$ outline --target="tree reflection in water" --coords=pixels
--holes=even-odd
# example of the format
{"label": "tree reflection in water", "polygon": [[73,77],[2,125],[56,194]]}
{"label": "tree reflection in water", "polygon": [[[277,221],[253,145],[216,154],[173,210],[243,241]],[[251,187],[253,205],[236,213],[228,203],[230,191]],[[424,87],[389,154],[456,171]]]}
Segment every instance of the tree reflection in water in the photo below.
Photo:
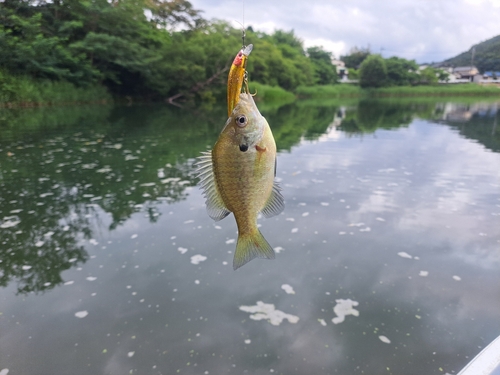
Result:
{"label": "tree reflection in water", "polygon": [[[187,188],[197,184],[194,160],[200,153],[213,145],[225,121],[223,108],[215,108],[213,112],[189,111],[160,106],[144,107],[83,107],[75,108],[47,108],[28,110],[2,110],[0,118],[0,286],[4,287],[14,281],[20,294],[43,292],[64,282],[60,273],[89,260],[83,240],[92,241],[93,231],[102,226],[104,213],[110,216],[109,230],[114,230],[137,212],[144,212],[152,223],[159,219],[158,205],[183,200],[188,196]],[[500,132],[496,130],[499,114],[497,104],[454,104],[423,101],[362,100],[327,103],[307,102],[264,108],[263,112],[271,125],[280,151],[289,150],[303,139],[316,140],[333,126],[350,135],[372,133],[378,128],[391,129],[406,126],[415,118],[432,119],[456,128],[465,137],[477,140],[493,151],[500,151]]]}

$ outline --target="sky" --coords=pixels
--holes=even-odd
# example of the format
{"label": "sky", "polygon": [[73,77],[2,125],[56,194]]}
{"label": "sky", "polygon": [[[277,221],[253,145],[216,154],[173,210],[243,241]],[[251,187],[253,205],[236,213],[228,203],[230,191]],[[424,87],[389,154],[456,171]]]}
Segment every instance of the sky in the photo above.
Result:
{"label": "sky", "polygon": [[385,57],[396,56],[416,61],[420,63],[441,61],[468,50],[475,44],[500,34],[500,0],[342,0],[190,0],[195,9],[202,10],[205,18],[226,20],[239,27],[237,21],[256,30],[271,33],[276,29],[289,30],[293,29],[296,35],[303,40],[305,47],[320,46],[333,53],[335,57],[348,53],[354,47],[369,47],[373,53],[381,53]]}

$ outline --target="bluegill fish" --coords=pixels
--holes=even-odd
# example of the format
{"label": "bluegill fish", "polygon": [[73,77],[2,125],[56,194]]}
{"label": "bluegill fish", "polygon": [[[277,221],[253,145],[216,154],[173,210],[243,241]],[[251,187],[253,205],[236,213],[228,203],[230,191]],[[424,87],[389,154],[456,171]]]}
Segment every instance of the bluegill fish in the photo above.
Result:
{"label": "bluegill fish", "polygon": [[199,163],[199,171],[200,183],[205,195],[207,210],[210,217],[216,221],[221,220],[232,212],[236,220],[238,231],[238,239],[233,264],[235,270],[255,258],[275,259],[275,252],[260,232],[257,226],[257,217],[260,212],[266,217],[272,217],[282,212],[284,208],[284,199],[280,192],[280,188],[274,180],[276,172],[276,145],[270,128],[266,120],[260,113],[252,96],[248,92],[239,94],[239,99],[227,121],[212,151],[204,152]]}

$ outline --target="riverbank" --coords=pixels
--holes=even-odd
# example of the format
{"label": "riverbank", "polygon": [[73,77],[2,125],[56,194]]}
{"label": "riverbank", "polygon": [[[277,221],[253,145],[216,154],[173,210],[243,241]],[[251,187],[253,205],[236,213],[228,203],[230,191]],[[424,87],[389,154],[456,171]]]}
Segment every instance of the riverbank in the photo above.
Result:
{"label": "riverbank", "polygon": [[109,103],[113,101],[112,97],[104,86],[98,84],[81,87],[76,86],[70,82],[62,81],[40,80],[34,79],[30,77],[7,75],[0,71],[0,107],[38,107],[42,106],[80,104],[97,103]]}
{"label": "riverbank", "polygon": [[[255,100],[264,105],[283,104],[290,103],[298,99],[303,100],[353,99],[372,98],[401,98],[460,97],[500,97],[500,88],[496,86],[484,86],[473,84],[456,84],[420,86],[400,86],[375,89],[361,89],[358,85],[347,84],[304,86],[300,86],[293,92],[287,91],[280,87],[267,85],[252,81],[249,85],[250,92],[256,93]],[[63,81],[39,80],[28,77],[17,77],[4,74],[0,71],[0,108],[38,107],[59,105],[70,105],[119,102],[121,98],[113,98],[105,86],[97,84],[85,87],[78,87],[69,82]],[[225,89],[219,87],[214,91],[219,94],[215,100],[221,103],[225,101]]]}
{"label": "riverbank", "polygon": [[411,86],[398,86],[373,89],[362,89],[358,86],[347,84],[339,84],[335,85],[315,86],[306,87],[302,86],[298,87],[296,91],[297,98],[310,99],[343,98],[393,97],[447,97],[470,96],[474,97],[491,96],[500,96],[500,88],[492,86],[483,86],[475,84],[450,84]]}

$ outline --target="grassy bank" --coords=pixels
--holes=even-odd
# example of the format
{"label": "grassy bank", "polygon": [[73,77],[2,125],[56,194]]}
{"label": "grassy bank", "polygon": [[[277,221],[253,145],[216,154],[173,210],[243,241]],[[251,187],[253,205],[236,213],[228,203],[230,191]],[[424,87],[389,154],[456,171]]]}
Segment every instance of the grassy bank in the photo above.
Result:
{"label": "grassy bank", "polygon": [[500,88],[493,86],[483,86],[476,84],[440,84],[442,85],[422,86],[402,86],[365,90],[369,96],[380,97],[389,97],[393,96],[398,97],[427,96],[447,96],[445,97],[454,96],[500,96]]}
{"label": "grassy bank", "polygon": [[449,84],[426,86],[399,86],[374,89],[362,89],[358,86],[354,86],[349,84],[339,84],[337,85],[300,87],[295,91],[300,98],[314,99],[359,97],[357,98],[382,97],[436,97],[485,96],[496,96],[500,97],[500,87],[484,86],[473,84]]}
{"label": "grassy bank", "polygon": [[293,102],[296,98],[293,93],[289,92],[278,86],[271,86],[263,84],[256,82],[249,83],[249,88],[251,93],[256,93],[255,99],[258,101],[263,101],[267,103],[273,102],[286,103]]}
{"label": "grassy bank", "polygon": [[111,102],[112,98],[105,87],[100,85],[96,85],[84,87],[78,87],[69,82],[44,80],[38,80],[30,77],[18,76],[12,76],[0,71],[0,107],[28,107],[52,105],[58,104],[58,105],[84,103]]}
{"label": "grassy bank", "polygon": [[362,91],[359,86],[350,84],[338,84],[336,85],[310,86],[300,86],[296,89],[296,93],[299,98],[317,99],[330,98],[358,97],[362,96]]}

